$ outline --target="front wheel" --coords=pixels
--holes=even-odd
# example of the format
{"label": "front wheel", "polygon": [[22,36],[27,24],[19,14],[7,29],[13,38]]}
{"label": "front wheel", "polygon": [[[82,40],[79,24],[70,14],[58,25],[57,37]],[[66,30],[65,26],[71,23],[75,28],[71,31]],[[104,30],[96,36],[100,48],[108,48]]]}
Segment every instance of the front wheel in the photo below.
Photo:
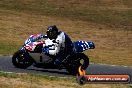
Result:
{"label": "front wheel", "polygon": [[26,58],[24,54],[25,53],[20,52],[22,51],[18,51],[15,53],[14,54],[12,58],[12,62],[15,67],[25,69],[33,64],[33,60],[32,62],[31,58]]}

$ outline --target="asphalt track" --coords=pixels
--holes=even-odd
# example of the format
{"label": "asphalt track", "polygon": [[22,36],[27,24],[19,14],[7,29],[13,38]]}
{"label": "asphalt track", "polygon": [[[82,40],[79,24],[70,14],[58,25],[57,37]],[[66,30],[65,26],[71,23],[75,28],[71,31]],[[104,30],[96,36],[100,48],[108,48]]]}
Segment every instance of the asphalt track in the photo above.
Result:
{"label": "asphalt track", "polygon": [[[66,77],[70,77],[73,75],[69,75],[65,69],[60,70],[56,69],[48,69],[38,68],[31,66],[30,67],[26,69],[22,69],[16,68],[12,65],[11,60],[11,56],[0,56],[0,71],[8,72],[23,73],[27,73],[42,74],[52,76]],[[86,70],[86,74],[127,74],[131,76],[129,77],[132,78],[132,67],[122,66],[107,65],[103,64],[90,64],[88,68]],[[132,83],[132,79],[131,78],[131,83]]]}

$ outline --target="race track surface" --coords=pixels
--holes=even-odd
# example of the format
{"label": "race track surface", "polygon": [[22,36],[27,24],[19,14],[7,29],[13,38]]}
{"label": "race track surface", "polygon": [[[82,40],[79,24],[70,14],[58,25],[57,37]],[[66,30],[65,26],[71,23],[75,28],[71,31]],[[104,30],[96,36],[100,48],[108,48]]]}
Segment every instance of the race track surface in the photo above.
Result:
{"label": "race track surface", "polygon": [[[56,69],[49,69],[37,68],[32,66],[26,69],[22,69],[16,68],[12,65],[11,58],[12,57],[6,56],[0,56],[0,71],[9,72],[23,73],[27,73],[42,74],[52,76],[67,77],[71,76],[70,77],[73,75],[69,75],[65,69],[60,70]],[[88,68],[86,70],[86,74],[126,74],[130,75],[131,78],[132,78],[132,67],[122,66],[107,65],[99,64],[90,64]],[[132,79],[131,79],[131,83],[132,83]]]}

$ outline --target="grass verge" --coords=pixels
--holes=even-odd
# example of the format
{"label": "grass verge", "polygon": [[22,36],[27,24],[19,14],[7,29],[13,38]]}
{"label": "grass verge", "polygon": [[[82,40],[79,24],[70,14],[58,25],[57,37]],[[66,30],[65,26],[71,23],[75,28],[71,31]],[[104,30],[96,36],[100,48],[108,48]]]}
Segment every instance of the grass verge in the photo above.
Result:
{"label": "grass verge", "polygon": [[59,87],[64,88],[68,88],[66,87],[71,88],[101,88],[99,87],[103,88],[107,88],[105,87],[110,88],[131,88],[132,86],[132,85],[128,84],[111,84],[113,85],[109,84],[92,84],[80,85],[76,83],[76,78],[70,77],[72,78],[65,78],[53,77],[41,75],[39,74],[40,75],[32,74],[22,74],[10,73],[6,73],[0,72],[0,84],[1,88],[57,88]]}

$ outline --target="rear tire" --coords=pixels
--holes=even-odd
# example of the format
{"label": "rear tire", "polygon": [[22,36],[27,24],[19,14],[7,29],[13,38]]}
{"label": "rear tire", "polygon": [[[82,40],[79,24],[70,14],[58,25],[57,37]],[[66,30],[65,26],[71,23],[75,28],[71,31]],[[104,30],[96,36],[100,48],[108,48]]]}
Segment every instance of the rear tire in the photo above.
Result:
{"label": "rear tire", "polygon": [[83,85],[87,82],[87,79],[83,76],[79,76],[78,78],[77,76],[77,80],[78,84]]}
{"label": "rear tire", "polygon": [[33,64],[33,60],[32,62],[31,58],[25,58],[24,52],[23,54],[21,51],[17,51],[16,54],[15,52],[12,58],[12,62],[15,67],[25,69]]}
{"label": "rear tire", "polygon": [[[78,71],[79,67],[82,66],[84,67],[84,70],[88,67],[89,63],[89,58],[83,53],[78,53],[78,55],[77,53],[75,57],[74,55],[71,59],[77,60],[79,61],[78,62],[71,63],[73,64],[67,68],[67,70],[69,73],[70,74],[75,75],[79,74]],[[80,59],[81,61],[83,59],[84,60],[83,64],[80,63]],[[78,60],[78,59],[79,59],[79,60]]]}
{"label": "rear tire", "polygon": [[76,64],[75,66],[75,63],[73,67],[73,65],[68,67],[66,70],[67,70],[69,74],[74,75],[75,75],[79,72],[78,71],[79,66],[83,65],[80,63]]}

